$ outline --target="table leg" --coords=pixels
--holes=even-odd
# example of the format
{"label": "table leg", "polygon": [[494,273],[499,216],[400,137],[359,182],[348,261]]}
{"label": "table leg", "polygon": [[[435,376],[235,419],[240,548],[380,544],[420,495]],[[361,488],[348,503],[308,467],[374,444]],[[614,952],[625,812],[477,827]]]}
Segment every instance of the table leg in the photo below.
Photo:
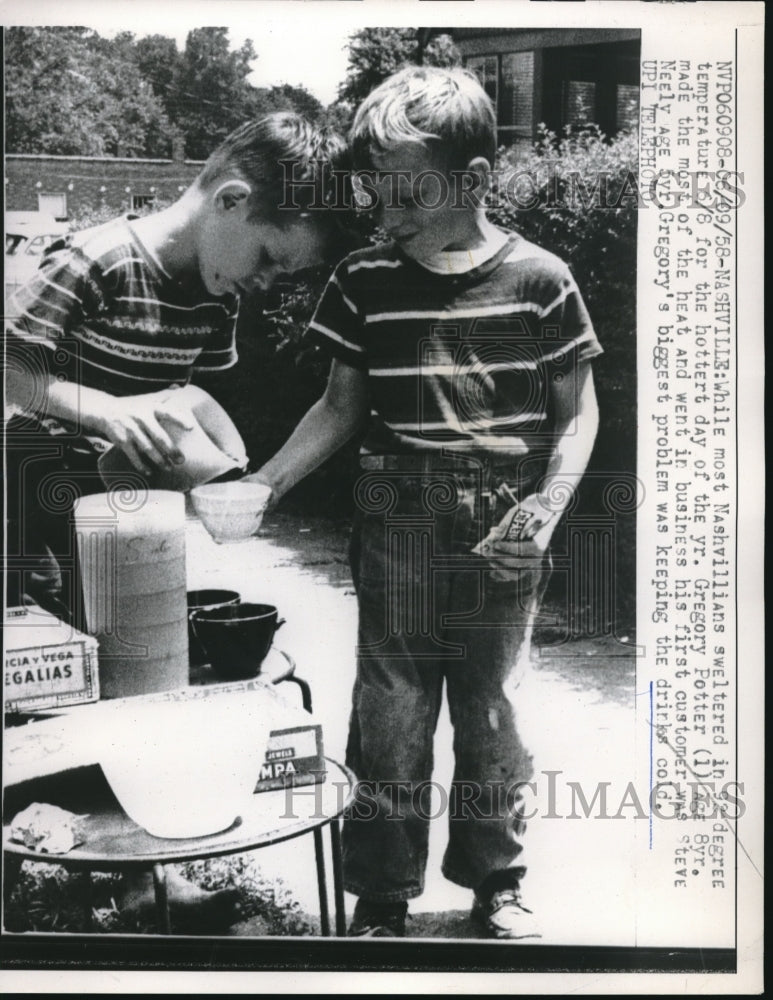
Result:
{"label": "table leg", "polygon": [[333,867],[333,876],[335,907],[336,937],[346,937],[346,920],[342,865],[342,858],[340,828],[340,821],[336,816],[330,824],[331,848]]}
{"label": "table leg", "polygon": [[160,932],[167,935],[171,934],[171,926],[168,901],[167,885],[164,866],[157,862],[153,867],[153,877],[156,907],[156,919],[158,928]]}
{"label": "table leg", "polygon": [[85,929],[90,932],[94,930],[94,888],[91,871],[84,871],[83,878],[85,883],[84,904],[84,913]]}
{"label": "table leg", "polygon": [[301,691],[303,708],[310,713],[312,712],[312,699],[310,685],[304,680],[296,676],[291,676],[286,678],[286,680],[297,685]]}
{"label": "table leg", "polygon": [[327,888],[322,832],[320,828],[314,828],[314,841],[320,909],[321,935],[330,937],[330,924],[328,903]]}

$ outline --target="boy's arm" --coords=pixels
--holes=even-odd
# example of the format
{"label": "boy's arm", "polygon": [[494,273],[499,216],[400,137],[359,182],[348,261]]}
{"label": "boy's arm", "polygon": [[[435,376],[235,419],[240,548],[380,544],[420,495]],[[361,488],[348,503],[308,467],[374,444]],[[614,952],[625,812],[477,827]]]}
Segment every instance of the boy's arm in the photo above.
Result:
{"label": "boy's arm", "polygon": [[538,492],[524,499],[522,505],[534,513],[533,524],[528,526],[522,537],[526,539],[534,537],[545,523],[550,523],[552,529],[570,502],[587,467],[598,430],[599,414],[591,365],[588,360],[575,366],[573,371],[553,385],[552,396],[556,422],[556,443]]}
{"label": "boy's arm", "polygon": [[122,449],[134,466],[141,472],[150,473],[152,466],[171,468],[182,459],[162,422],[172,423],[188,431],[195,426],[194,417],[176,402],[173,390],[123,397],[119,397],[69,381],[60,381],[31,364],[26,371],[9,372],[6,377],[7,401],[26,411],[30,400],[39,400],[43,403],[33,408],[39,417],[60,419],[73,423],[84,433],[100,436]]}
{"label": "boy's arm", "polygon": [[334,358],[325,393],[300,421],[292,435],[281,449],[255,473],[245,477],[246,481],[263,482],[271,487],[275,501],[345,444],[361,427],[369,412],[366,373]]}
{"label": "boy's arm", "polygon": [[552,398],[556,424],[556,442],[538,491],[524,498],[519,508],[531,516],[520,532],[517,541],[504,541],[511,519],[508,514],[492,531],[486,541],[490,543],[486,554],[488,558],[504,557],[504,565],[515,556],[532,559],[544,555],[557,522],[568,505],[587,467],[598,429],[599,415],[590,361],[582,361],[561,380],[553,383]]}
{"label": "boy's arm", "polygon": [[135,467],[143,472],[149,472],[152,466],[169,467],[181,458],[161,420],[190,430],[195,424],[193,417],[168,391],[122,397],[79,385],[75,365],[69,378],[59,382],[47,363],[52,354],[63,348],[62,338],[84,321],[108,308],[104,290],[94,274],[92,261],[70,248],[59,248],[44,259],[34,277],[14,295],[7,327],[6,376],[6,399],[10,406],[43,419],[50,418],[72,422],[82,433],[98,435],[122,449]]}

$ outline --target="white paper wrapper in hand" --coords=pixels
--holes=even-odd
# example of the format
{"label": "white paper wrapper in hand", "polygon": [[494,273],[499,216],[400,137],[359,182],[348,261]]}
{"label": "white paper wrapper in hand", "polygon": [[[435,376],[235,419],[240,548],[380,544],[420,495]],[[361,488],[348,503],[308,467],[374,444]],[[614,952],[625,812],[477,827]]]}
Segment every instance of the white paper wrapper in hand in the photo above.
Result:
{"label": "white paper wrapper in hand", "polygon": [[500,523],[494,526],[486,537],[471,550],[473,554],[486,556],[491,554],[494,542],[518,542],[521,531],[532,518],[531,514],[514,501],[512,506],[505,515]]}

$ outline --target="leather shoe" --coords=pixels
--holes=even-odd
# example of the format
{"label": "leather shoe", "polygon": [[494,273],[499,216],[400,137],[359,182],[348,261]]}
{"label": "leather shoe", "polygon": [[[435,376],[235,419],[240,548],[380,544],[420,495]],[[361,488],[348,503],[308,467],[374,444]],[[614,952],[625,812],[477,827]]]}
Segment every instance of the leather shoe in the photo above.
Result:
{"label": "leather shoe", "polygon": [[538,938],[542,935],[533,912],[523,904],[518,885],[493,892],[482,899],[476,894],[470,918],[483,927],[487,937],[498,939],[518,940],[528,938]]}
{"label": "leather shoe", "polygon": [[406,901],[389,902],[375,901],[359,898],[356,904],[352,921],[348,930],[348,937],[404,937],[408,905]]}

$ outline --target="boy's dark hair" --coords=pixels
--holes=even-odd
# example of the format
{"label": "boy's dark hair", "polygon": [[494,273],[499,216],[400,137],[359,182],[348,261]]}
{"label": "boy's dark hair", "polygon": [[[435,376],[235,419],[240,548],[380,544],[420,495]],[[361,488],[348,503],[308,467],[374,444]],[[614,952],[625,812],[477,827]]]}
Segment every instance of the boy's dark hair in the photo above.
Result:
{"label": "boy's dark hair", "polygon": [[327,200],[334,183],[333,172],[348,169],[347,147],[343,138],[333,130],[314,126],[302,116],[292,112],[276,112],[257,120],[249,121],[231,133],[209,157],[196,182],[199,187],[207,187],[230,171],[236,171],[252,188],[251,217],[267,218],[273,221],[289,220],[289,213],[305,212],[311,207],[320,208],[320,202]]}
{"label": "boy's dark hair", "polygon": [[355,169],[368,169],[372,167],[371,150],[387,150],[399,143],[414,142],[424,145],[429,151],[438,153],[450,169],[464,169],[475,157],[484,157],[493,165],[496,152],[496,118],[493,105],[474,74],[462,68],[406,67],[389,77],[370,93],[357,110],[350,136]]}

